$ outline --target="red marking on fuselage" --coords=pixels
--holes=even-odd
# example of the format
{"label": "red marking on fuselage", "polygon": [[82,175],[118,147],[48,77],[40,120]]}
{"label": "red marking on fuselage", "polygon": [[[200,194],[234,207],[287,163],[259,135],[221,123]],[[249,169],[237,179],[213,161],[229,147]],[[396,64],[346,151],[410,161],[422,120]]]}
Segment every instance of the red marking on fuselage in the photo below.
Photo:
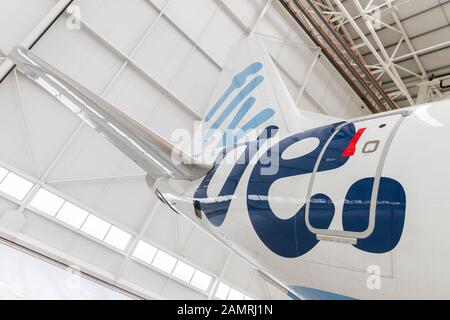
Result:
{"label": "red marking on fuselage", "polygon": [[365,132],[366,128],[363,128],[359,129],[352,139],[347,147],[344,151],[342,155],[342,157],[350,157],[354,155],[356,151],[356,146],[364,132]]}

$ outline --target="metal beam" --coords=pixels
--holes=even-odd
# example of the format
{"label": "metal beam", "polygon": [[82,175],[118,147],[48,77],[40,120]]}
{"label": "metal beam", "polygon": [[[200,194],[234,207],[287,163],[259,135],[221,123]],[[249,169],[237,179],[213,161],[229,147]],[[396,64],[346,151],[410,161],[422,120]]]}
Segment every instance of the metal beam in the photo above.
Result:
{"label": "metal beam", "polygon": [[366,102],[370,110],[374,113],[378,112],[375,106],[370,103],[365,97],[364,93],[360,89],[343,69],[342,65],[341,65],[334,59],[332,55],[322,44],[310,31],[307,26],[305,22],[298,17],[296,13],[290,5],[289,1],[280,0],[281,4],[304,31],[310,38],[313,43],[319,48],[321,48],[323,54],[349,85],[357,94],[361,98],[363,102]]}
{"label": "metal beam", "polygon": [[[409,37],[409,40],[413,41],[419,38],[424,37],[432,33],[442,31],[445,29],[448,29],[450,26],[448,25],[444,25],[446,26],[443,26],[421,33],[411,37]],[[394,42],[396,43],[393,43],[385,45],[384,46],[385,49],[389,49],[396,46],[398,42]],[[371,52],[367,52],[366,53],[362,53],[360,54],[364,57],[370,56],[371,54]],[[413,50],[411,51],[415,51],[417,50]],[[400,22],[401,24],[401,19]]]}
{"label": "metal beam", "polygon": [[[378,105],[379,111],[386,110],[386,106],[381,101],[374,90],[383,98],[388,106],[393,109],[398,108],[384,92],[377,81],[367,69],[360,59],[355,54],[339,33],[334,28],[313,1],[307,0],[306,1],[323,24],[333,36],[335,40],[342,48],[344,52],[340,50],[314,18],[311,15],[310,11],[305,8],[301,2],[297,0],[293,0],[297,8],[301,11],[303,15],[318,33],[340,60],[339,62],[335,62],[336,69],[339,70],[342,68],[339,64],[340,63],[344,64],[354,78],[365,90],[368,95],[364,95],[360,90],[355,90],[363,100],[367,102],[367,96],[371,97]],[[289,6],[286,1],[280,0],[288,9]],[[360,71],[355,70],[355,66],[360,67]],[[335,59],[332,57],[327,57],[332,61]],[[347,53],[351,60],[344,55]],[[351,86],[355,89],[355,85]],[[370,104],[367,105],[371,108]]]}
{"label": "metal beam", "polygon": [[[276,39],[270,36],[265,35],[257,33],[257,27],[260,21],[257,20],[252,28],[246,26],[244,22],[229,8],[223,0],[215,0],[218,4],[223,10],[233,21],[239,25],[241,29],[249,35],[252,33],[252,29],[254,29],[254,34],[267,37],[277,41],[281,41],[286,44],[290,42],[287,40],[281,40],[277,38]],[[275,64],[284,71],[289,78],[291,80],[301,89],[303,83],[293,77],[288,71],[283,68],[276,58],[272,56]],[[325,112],[325,109],[321,103],[305,88],[304,92],[312,101],[318,108]],[[310,39],[312,43],[311,48],[314,49],[319,49],[319,46],[313,41],[309,38],[303,39],[301,36],[302,40],[306,40]],[[258,17],[263,17],[267,11],[263,9]],[[275,2],[270,1],[271,5]],[[290,17],[286,14],[286,18]],[[296,42],[291,44],[297,44]]]}

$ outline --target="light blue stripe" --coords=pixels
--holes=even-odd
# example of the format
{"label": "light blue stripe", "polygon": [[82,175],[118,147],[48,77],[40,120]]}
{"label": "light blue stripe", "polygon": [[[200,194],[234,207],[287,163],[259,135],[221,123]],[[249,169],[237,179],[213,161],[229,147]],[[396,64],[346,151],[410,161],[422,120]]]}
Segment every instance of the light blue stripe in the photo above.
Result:
{"label": "light blue stripe", "polygon": [[233,131],[239,124],[242,119],[248,112],[252,107],[255,104],[256,100],[254,97],[249,97],[245,102],[240,109],[230,124],[225,132],[224,132],[222,140],[218,143],[217,147],[219,148],[224,147],[235,144],[238,140],[235,139],[235,135]]}
{"label": "light blue stripe", "polygon": [[212,126],[211,128],[216,129],[220,127],[225,120],[238,105],[255,89],[264,81],[264,77],[262,76],[257,76],[241,90],[237,96],[230,103],[224,111]]}

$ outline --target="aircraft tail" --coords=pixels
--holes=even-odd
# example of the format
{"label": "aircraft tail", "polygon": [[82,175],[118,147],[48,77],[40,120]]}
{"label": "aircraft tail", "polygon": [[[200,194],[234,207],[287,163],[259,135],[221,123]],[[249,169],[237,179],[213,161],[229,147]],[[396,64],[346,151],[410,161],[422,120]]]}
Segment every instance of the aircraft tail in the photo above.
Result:
{"label": "aircraft tail", "polygon": [[[296,106],[263,41],[260,36],[251,36],[239,42],[233,47],[228,56],[211,101],[210,107],[207,111],[204,118],[204,144],[216,143],[217,149],[238,143],[248,136],[255,136],[254,131],[261,132],[266,128],[275,126],[279,128],[280,134],[302,131],[320,125],[321,114],[313,118],[308,115],[301,113]],[[329,117],[323,115],[323,123],[329,121]],[[217,139],[212,139],[213,135]]]}

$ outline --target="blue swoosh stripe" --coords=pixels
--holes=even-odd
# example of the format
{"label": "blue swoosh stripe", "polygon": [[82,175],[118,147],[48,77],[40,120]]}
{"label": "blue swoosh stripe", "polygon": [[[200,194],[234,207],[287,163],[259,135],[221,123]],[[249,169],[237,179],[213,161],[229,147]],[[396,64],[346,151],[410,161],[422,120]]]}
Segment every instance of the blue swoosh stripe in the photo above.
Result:
{"label": "blue swoosh stripe", "polygon": [[266,108],[253,118],[246,124],[242,127],[242,131],[247,131],[252,130],[256,128],[269,119],[273,116],[274,116],[275,112],[274,110],[270,108]]}

